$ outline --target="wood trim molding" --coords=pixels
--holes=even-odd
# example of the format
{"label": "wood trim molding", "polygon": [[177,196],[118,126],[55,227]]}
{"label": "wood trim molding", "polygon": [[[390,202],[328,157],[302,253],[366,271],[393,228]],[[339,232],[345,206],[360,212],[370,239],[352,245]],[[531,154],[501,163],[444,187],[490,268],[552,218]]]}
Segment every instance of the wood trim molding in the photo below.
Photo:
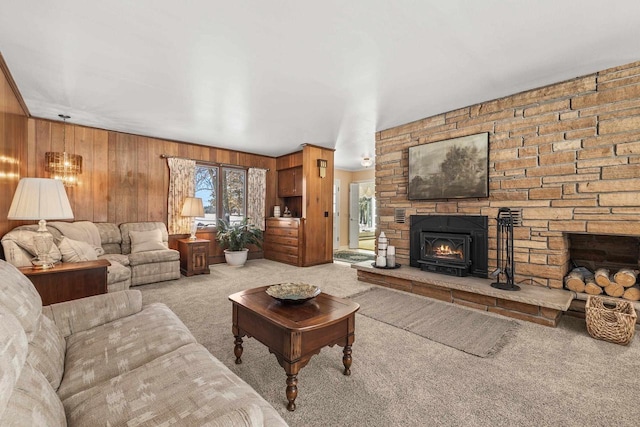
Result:
{"label": "wood trim molding", "polygon": [[303,147],[307,146],[312,147],[313,147],[324,150],[334,151],[335,153],[336,149],[334,148],[330,148],[308,143],[304,143],[300,145]]}
{"label": "wood trim molding", "polygon": [[23,111],[27,117],[31,117],[30,113],[15,82],[7,65],[0,51],[0,68],[5,76],[9,85],[17,99]]}

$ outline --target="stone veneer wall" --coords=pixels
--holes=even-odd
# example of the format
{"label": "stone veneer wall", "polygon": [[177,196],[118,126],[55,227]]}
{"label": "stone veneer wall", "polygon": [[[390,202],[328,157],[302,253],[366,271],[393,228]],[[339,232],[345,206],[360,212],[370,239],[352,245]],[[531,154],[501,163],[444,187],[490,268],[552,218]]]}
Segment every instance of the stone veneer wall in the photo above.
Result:
{"label": "stone veneer wall", "polygon": [[[640,235],[640,61],[582,77],[434,116],[376,133],[376,194],[378,199],[379,231],[384,231],[397,248],[398,263],[409,264],[409,216],[415,214],[454,214],[485,215],[489,217],[489,270],[496,266],[496,235],[495,218],[500,207],[522,209],[523,225],[515,228],[514,241],[517,282],[560,288],[569,266],[569,241],[566,233],[589,233],[605,235]],[[449,199],[430,201],[411,201],[407,199],[409,147],[489,131],[489,197],[485,199]],[[405,209],[407,222],[402,225],[394,222],[395,208]]]}

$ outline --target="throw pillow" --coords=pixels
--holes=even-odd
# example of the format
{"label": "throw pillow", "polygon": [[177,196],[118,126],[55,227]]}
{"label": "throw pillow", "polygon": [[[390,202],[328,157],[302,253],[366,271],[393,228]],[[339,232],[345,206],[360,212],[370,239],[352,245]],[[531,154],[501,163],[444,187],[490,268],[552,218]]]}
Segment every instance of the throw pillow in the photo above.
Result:
{"label": "throw pillow", "polygon": [[62,262],[77,262],[97,260],[96,250],[94,248],[91,244],[84,242],[70,239],[64,236],[59,243],[59,248],[62,255]]}
{"label": "throw pillow", "polygon": [[166,244],[162,240],[162,232],[158,228],[153,230],[145,231],[129,231],[131,242],[131,253],[143,252],[157,250],[164,250],[168,248]]}

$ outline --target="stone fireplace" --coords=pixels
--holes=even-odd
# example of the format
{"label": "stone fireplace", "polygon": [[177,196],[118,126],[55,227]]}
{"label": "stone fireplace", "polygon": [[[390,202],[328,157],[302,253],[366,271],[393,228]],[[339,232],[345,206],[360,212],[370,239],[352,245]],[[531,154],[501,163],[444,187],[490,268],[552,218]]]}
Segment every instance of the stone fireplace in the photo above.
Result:
{"label": "stone fireplace", "polygon": [[466,276],[487,277],[488,269],[488,218],[484,216],[436,215],[412,215],[410,219],[410,265],[428,271],[457,276]]}
{"label": "stone fireplace", "polygon": [[[496,218],[500,209],[507,207],[521,212],[521,225],[513,230],[514,262],[516,266],[515,284],[562,290],[564,283],[563,278],[572,267],[576,251],[582,260],[594,263],[590,258],[601,251],[602,236],[640,237],[640,123],[636,106],[640,92],[640,61],[547,86],[446,112],[376,132],[376,198],[378,202],[379,228],[396,248],[397,263],[419,267],[413,252],[417,249],[409,225],[396,220],[396,211],[401,210],[407,216],[484,216],[488,218],[488,266],[485,271],[493,272],[497,265],[497,233]],[[489,132],[489,197],[476,198],[413,200],[408,197],[409,148],[482,132]],[[576,244],[576,236],[597,235],[598,243],[591,241],[582,251]],[[607,255],[612,271],[617,265],[626,264],[619,253],[614,253],[616,260]],[[436,228],[433,233],[452,233]],[[608,246],[609,238],[604,238],[604,245]]]}

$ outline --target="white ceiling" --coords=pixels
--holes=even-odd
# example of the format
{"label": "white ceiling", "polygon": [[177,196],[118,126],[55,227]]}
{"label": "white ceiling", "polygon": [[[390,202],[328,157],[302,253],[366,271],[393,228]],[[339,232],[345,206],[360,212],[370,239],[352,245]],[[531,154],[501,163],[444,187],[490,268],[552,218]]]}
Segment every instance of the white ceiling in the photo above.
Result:
{"label": "white ceiling", "polygon": [[0,49],[33,117],[57,119],[60,113],[70,114],[72,123],[275,156],[297,151],[303,142],[336,149],[336,168],[358,170],[363,154],[374,154],[374,133],[407,122],[604,69],[640,59],[640,0],[482,0],[315,0],[195,0],[187,1],[165,0],[0,0]]}

